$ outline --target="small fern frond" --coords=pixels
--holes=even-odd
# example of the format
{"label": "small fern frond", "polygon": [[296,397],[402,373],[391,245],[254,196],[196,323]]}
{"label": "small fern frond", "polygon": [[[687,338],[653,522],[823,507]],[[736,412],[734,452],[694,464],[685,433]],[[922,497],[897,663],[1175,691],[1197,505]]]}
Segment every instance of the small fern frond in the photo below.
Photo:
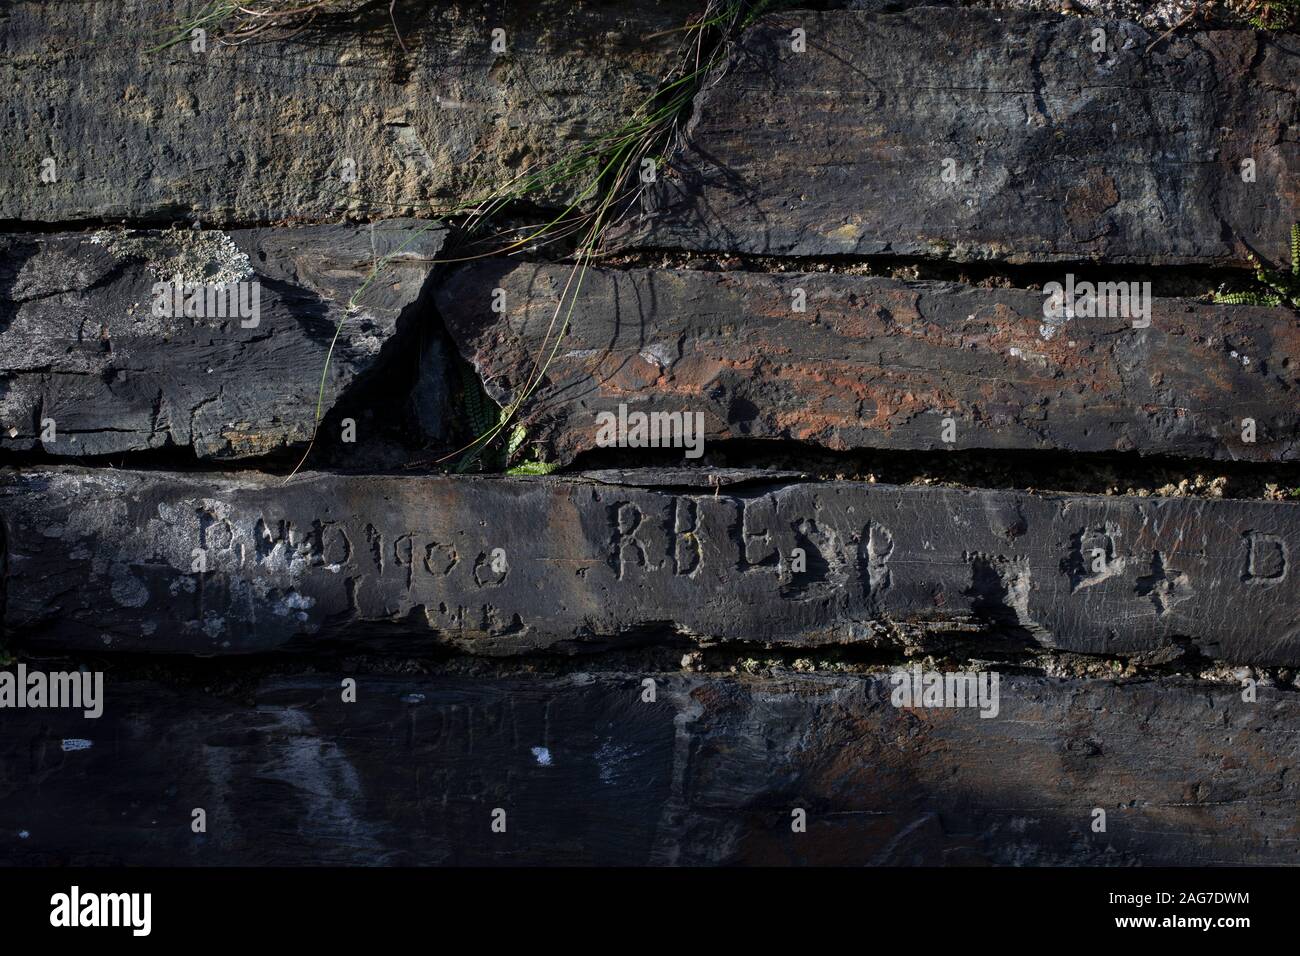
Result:
{"label": "small fern frond", "polygon": [[511,431],[506,445],[505,458],[507,463],[512,460],[527,438],[527,429],[521,424],[516,424]]}
{"label": "small fern frond", "polygon": [[471,372],[464,371],[462,375],[463,387],[463,401],[467,423],[475,436],[481,435],[490,430],[497,424],[500,414],[500,408],[486,394],[481,384]]}
{"label": "small fern frond", "polygon": [[1215,292],[1213,296],[1213,303],[1231,305],[1279,305],[1280,298],[1276,296],[1256,291],[1240,291],[1227,293],[1221,292]]}
{"label": "small fern frond", "polygon": [[506,474],[520,476],[537,476],[550,474],[560,466],[558,462],[529,461],[509,469]]}
{"label": "small fern frond", "polygon": [[502,409],[486,393],[478,377],[467,363],[460,363],[461,401],[465,422],[474,439],[458,463],[456,469],[457,473],[463,473],[482,458],[488,468],[504,464],[498,460],[501,450],[494,433],[502,415]]}

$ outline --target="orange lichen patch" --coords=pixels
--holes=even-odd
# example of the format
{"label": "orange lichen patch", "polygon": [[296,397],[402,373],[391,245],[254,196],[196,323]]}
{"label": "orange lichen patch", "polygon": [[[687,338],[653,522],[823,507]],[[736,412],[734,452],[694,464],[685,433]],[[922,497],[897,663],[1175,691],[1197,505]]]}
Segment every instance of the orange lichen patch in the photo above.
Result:
{"label": "orange lichen patch", "polygon": [[[821,393],[825,401],[811,401],[798,407],[773,413],[772,420],[780,429],[797,437],[808,437],[847,429],[885,431],[917,415],[956,408],[951,398],[939,390],[918,390],[856,382],[850,388],[839,389],[828,387]],[[828,447],[847,447],[841,439],[833,435],[827,439]],[[853,402],[846,402],[845,394],[851,394]]]}
{"label": "orange lichen patch", "polygon": [[849,398],[862,398],[865,394],[865,382],[856,369],[836,363],[814,365],[808,364],[772,364],[763,366],[763,381],[783,394],[813,403],[842,403]]}
{"label": "orange lichen patch", "polygon": [[917,306],[918,294],[890,294],[884,303],[876,300],[862,302],[857,308],[844,309],[843,304],[835,304],[840,311],[827,310],[820,317],[839,335],[847,338],[869,340],[884,336],[903,334],[915,336],[919,333],[934,331],[932,326],[917,324],[920,318]]}
{"label": "orange lichen patch", "polygon": [[728,369],[737,369],[752,370],[758,360],[739,361],[698,353],[693,353],[674,363],[668,381],[670,385],[679,388],[706,388]]}
{"label": "orange lichen patch", "polygon": [[1106,212],[1118,204],[1120,198],[1114,178],[1096,167],[1089,169],[1085,179],[1067,192],[1065,210],[1069,228],[1076,239],[1087,240],[1101,235],[1104,231],[1104,224],[1099,221]]}
{"label": "orange lichen patch", "polygon": [[[279,433],[245,432],[230,430],[225,430],[220,434],[229,443],[232,453],[242,456],[253,456],[272,452],[284,446],[286,440],[285,435]],[[302,436],[304,440],[311,436]]]}
{"label": "orange lichen patch", "polygon": [[636,391],[653,386],[661,378],[661,370],[659,365],[639,354],[624,352],[607,354],[599,363],[593,374],[603,387],[623,391]]}
{"label": "orange lichen patch", "polygon": [[843,450],[849,447],[839,436],[839,430],[844,426],[841,416],[791,415],[777,413],[771,416],[771,423],[777,434],[784,436],[796,441],[815,441],[832,450]]}

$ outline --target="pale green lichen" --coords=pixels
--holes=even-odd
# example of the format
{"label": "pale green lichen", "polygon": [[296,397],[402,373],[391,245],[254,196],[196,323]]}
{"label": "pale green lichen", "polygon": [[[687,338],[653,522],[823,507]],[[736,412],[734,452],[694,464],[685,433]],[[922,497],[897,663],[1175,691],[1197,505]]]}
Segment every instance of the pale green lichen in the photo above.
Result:
{"label": "pale green lichen", "polygon": [[162,232],[154,231],[102,230],[89,237],[91,242],[105,247],[115,258],[142,260],[155,278],[171,282],[179,277],[181,282],[216,284],[241,281],[254,275],[248,255],[238,248],[228,234],[215,230],[189,230],[173,228]]}

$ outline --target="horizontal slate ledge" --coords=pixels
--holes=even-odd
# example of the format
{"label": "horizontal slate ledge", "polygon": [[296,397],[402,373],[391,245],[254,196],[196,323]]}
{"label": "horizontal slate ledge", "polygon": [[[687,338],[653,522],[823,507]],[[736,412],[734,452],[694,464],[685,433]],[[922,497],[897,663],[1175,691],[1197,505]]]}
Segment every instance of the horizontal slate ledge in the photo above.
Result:
{"label": "horizontal slate ledge", "polygon": [[[631,242],[668,248],[787,255],[918,255],[1019,262],[1096,259],[1133,263],[1244,265],[1248,247],[1279,264],[1288,263],[1287,230],[1300,216],[1300,145],[1293,132],[1300,116],[1299,55],[1288,37],[1248,30],[1211,30],[1174,34],[1146,52],[1158,35],[1131,22],[997,10],[922,8],[895,14],[801,11],[765,18],[738,42],[722,77],[697,98],[687,145],[660,177],[652,209]],[[792,50],[795,29],[805,30],[806,51]],[[1242,160],[1253,160],[1253,182],[1243,181]],[[1105,32],[1105,52],[1093,52],[1097,29]]]}
{"label": "horizontal slate ledge", "polygon": [[[1140,865],[1296,864],[1300,846],[1294,807],[1299,797],[1300,699],[1266,686],[1250,704],[1230,685],[1069,681],[1001,674],[998,717],[985,720],[972,708],[895,708],[889,677],[799,676],[760,679],[678,674],[603,674],[556,678],[356,677],[356,702],[344,704],[338,678],[268,678],[234,699],[151,682],[116,683],[108,676],[104,716],[89,721],[67,710],[8,710],[0,722],[0,863],[11,865],[791,864],[1033,864]],[[206,833],[191,832],[194,808],[206,810]],[[793,809],[806,811],[806,833],[791,832]],[[505,833],[490,830],[495,809],[505,811]],[[1093,832],[1096,807],[1106,811],[1105,832]],[[647,676],[655,682],[655,701],[642,701]]]}
{"label": "horizontal slate ledge", "polygon": [[1091,654],[1142,655],[1188,650],[1235,664],[1300,664],[1300,592],[1293,563],[1300,554],[1300,505],[1232,500],[1083,496],[834,481],[736,484],[691,489],[662,474],[668,488],[609,485],[577,476],[549,479],[301,475],[287,484],[279,477],[52,468],[0,472],[0,510],[6,534],[5,628],[10,641],[39,650],[74,649],[208,655],[320,647],[324,642],[421,652],[443,644],[486,655],[591,649],[668,639],[754,641],[782,647],[889,644],[903,634],[995,632],[1010,649],[1046,647]]}
{"label": "horizontal slate ledge", "polygon": [[[420,302],[446,229],[418,220],[386,220],[375,224],[233,230],[125,230],[0,236],[0,448],[72,456],[127,452],[170,447],[190,449],[200,458],[236,458],[259,455],[311,440],[319,395],[324,414],[350,384],[373,368],[407,310]],[[260,314],[254,320],[228,307],[209,317],[154,315],[156,283],[173,283],[177,274],[186,283],[238,281],[258,284]],[[386,262],[378,279],[366,285],[378,261]],[[327,353],[341,324],[323,386]],[[357,310],[347,310],[355,294]]]}
{"label": "horizontal slate ledge", "polygon": [[[0,127],[0,219],[50,223],[103,219],[162,222],[190,215],[218,227],[282,221],[331,222],[343,216],[424,215],[430,208],[471,207],[517,175],[521,155],[545,164],[621,125],[633,108],[651,94],[675,61],[681,35],[668,33],[700,11],[695,0],[634,4],[533,0],[508,6],[476,0],[455,4],[398,3],[391,20],[387,3],[350,16],[334,10],[316,19],[308,32],[272,31],[255,42],[231,47],[218,42],[219,26],[209,23],[207,50],[193,51],[189,37],[167,50],[150,49],[180,32],[189,14],[170,0],[73,0],[57,4],[8,4],[1,28],[0,88],[5,89],[6,121]],[[491,50],[494,29],[504,30],[507,49],[501,56]],[[42,181],[45,159],[56,161],[57,181]]]}
{"label": "horizontal slate ledge", "polygon": [[[566,334],[556,349],[553,322],[571,267],[492,260],[457,270],[437,291],[438,308],[461,352],[476,365],[493,397],[508,405],[532,382],[538,354],[549,357],[545,380],[521,408],[533,440],[543,441],[563,462],[597,446],[601,413],[638,412],[703,413],[706,439],[793,439],[835,449],[876,448],[917,449],[982,448],[1120,451],[1226,459],[1293,460],[1300,454],[1300,319],[1289,309],[1201,304],[1188,299],[1152,298],[1146,328],[1134,328],[1132,317],[1047,319],[1042,292],[837,274],[588,269],[577,302],[565,297]],[[505,313],[488,308],[496,288],[505,290]],[[1243,419],[1254,419],[1254,442],[1243,441]],[[943,441],[946,418],[956,423],[952,443]]]}

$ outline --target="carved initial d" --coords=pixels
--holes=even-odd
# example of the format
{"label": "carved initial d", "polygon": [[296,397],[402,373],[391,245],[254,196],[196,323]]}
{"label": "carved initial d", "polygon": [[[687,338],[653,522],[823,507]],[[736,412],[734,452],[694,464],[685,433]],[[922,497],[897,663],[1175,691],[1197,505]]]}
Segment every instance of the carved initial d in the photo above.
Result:
{"label": "carved initial d", "polygon": [[1252,531],[1243,534],[1246,544],[1245,565],[1242,575],[1242,580],[1247,583],[1264,587],[1273,587],[1285,580],[1289,570],[1288,551],[1285,541],[1279,535]]}

